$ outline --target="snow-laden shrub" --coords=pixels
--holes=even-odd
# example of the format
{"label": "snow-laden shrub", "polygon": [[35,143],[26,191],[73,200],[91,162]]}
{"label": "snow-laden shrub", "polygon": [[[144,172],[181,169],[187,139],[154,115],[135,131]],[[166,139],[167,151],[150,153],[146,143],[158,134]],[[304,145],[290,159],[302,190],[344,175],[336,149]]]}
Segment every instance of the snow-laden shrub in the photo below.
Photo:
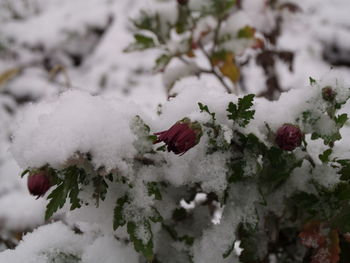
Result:
{"label": "snow-laden shrub", "polygon": [[[49,200],[46,212],[46,219],[60,217],[61,208],[75,210],[65,218],[69,222],[83,221],[100,224],[114,234],[121,246],[130,245],[150,262],[231,262],[239,257],[240,262],[257,262],[273,256],[280,260],[301,262],[309,247],[313,249],[311,256],[315,261],[323,252],[328,263],[339,255],[339,240],[345,240],[343,236],[349,229],[347,213],[350,187],[348,180],[349,161],[340,146],[342,141],[340,130],[347,120],[347,114],[338,112],[350,96],[350,90],[336,83],[329,87],[336,95],[330,100],[324,96],[324,87],[314,83],[310,87],[285,93],[278,102],[269,102],[264,99],[254,99],[254,95],[236,96],[218,92],[202,93],[200,87],[189,89],[165,104],[160,116],[152,119],[134,105],[90,95],[80,91],[68,91],[50,102],[29,106],[19,121],[11,150],[21,166],[28,168],[29,178],[40,171],[50,177],[52,188],[47,196]],[[76,250],[67,254],[80,259],[82,253]],[[243,250],[239,255],[233,249],[239,243]],[[291,144],[294,139],[294,147],[286,149],[281,143]],[[85,227],[81,235],[89,235],[89,230]]]}
{"label": "snow-laden shrub", "polygon": [[[158,115],[150,116],[145,108],[127,101],[92,95],[84,91],[70,90],[40,103],[26,106],[19,116],[12,139],[11,152],[24,171],[21,175],[27,177],[29,190],[36,196],[45,196],[48,200],[45,217],[48,224],[27,235],[15,250],[1,253],[0,262],[22,262],[29,258],[31,262],[233,262],[336,262],[344,260],[349,256],[349,204],[350,196],[349,173],[350,162],[347,144],[347,123],[346,103],[350,95],[350,89],[338,80],[331,82],[310,80],[310,86],[282,94],[278,101],[270,102],[251,94],[239,96],[228,93],[238,93],[241,79],[241,66],[237,61],[253,50],[262,49],[274,42],[256,31],[241,8],[242,3],[229,0],[205,1],[160,1],[154,10],[145,10],[134,21],[135,41],[126,51],[155,48],[161,51],[154,70],[164,72],[164,82],[171,99],[158,109]],[[188,75],[209,74],[218,79],[227,93],[204,88],[203,82],[192,82],[178,94],[170,92],[177,81]],[[272,56],[289,57],[281,51],[263,50]],[[260,62],[266,73],[272,73],[272,63]],[[184,63],[176,68],[171,63],[176,59]],[[277,8],[283,9],[295,6],[287,3]]]}

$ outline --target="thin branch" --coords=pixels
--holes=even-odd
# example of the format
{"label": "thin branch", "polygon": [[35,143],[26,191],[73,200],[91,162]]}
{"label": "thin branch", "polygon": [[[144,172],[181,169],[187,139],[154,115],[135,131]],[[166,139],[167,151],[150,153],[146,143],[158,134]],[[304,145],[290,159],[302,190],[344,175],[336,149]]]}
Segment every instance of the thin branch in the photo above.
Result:
{"label": "thin branch", "polygon": [[218,21],[218,24],[216,28],[214,33],[213,44],[211,54],[213,55],[216,49],[218,42],[219,33],[221,28],[222,22],[222,21],[220,18]]}
{"label": "thin branch", "polygon": [[231,89],[225,82],[222,77],[215,69],[215,67],[208,52],[206,51],[201,42],[200,40],[199,42],[199,46],[201,50],[206,57],[210,63],[211,67],[210,73],[212,73],[220,82],[224,87],[228,93],[232,93]]}

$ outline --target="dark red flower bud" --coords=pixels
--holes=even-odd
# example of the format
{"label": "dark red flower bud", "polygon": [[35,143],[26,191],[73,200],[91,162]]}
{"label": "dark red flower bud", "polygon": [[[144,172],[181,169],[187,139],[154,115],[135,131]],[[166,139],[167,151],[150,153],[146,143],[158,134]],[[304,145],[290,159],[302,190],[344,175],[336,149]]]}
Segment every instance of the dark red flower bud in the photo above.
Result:
{"label": "dark red flower bud", "polygon": [[29,175],[27,183],[28,189],[31,195],[33,195],[39,197],[43,196],[49,189],[51,187],[51,183],[49,178],[46,172],[45,171],[41,171],[34,174]]}
{"label": "dark red flower bud", "polygon": [[177,0],[178,4],[182,5],[186,5],[187,4],[189,0]]}
{"label": "dark red flower bud", "polygon": [[280,148],[287,151],[291,151],[295,149],[296,147],[300,146],[303,138],[303,134],[298,126],[290,124],[285,124],[278,129],[276,134],[275,141]]}
{"label": "dark red flower bud", "polygon": [[167,146],[167,150],[175,153],[176,154],[183,154],[193,147],[199,142],[202,132],[200,124],[196,122],[192,122],[186,118],[176,123],[168,130],[156,133],[157,139],[154,143],[164,142]]}
{"label": "dark red flower bud", "polygon": [[324,100],[329,101],[333,101],[335,99],[336,93],[330,86],[327,86],[322,89],[322,96]]}

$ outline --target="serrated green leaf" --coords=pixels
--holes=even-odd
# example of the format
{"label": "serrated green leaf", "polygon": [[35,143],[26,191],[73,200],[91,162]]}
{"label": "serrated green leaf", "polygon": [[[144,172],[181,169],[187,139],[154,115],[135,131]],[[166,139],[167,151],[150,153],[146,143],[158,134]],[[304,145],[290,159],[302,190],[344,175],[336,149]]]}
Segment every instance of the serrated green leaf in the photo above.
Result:
{"label": "serrated green leaf", "polygon": [[346,113],[340,115],[336,117],[335,116],[335,121],[337,125],[337,126],[341,128],[345,124],[348,119],[348,117]]}
{"label": "serrated green leaf", "polygon": [[148,182],[147,185],[148,195],[151,196],[153,195],[156,200],[162,200],[162,198],[158,183],[156,182]]}
{"label": "serrated green leaf", "polygon": [[129,199],[127,195],[124,195],[117,200],[117,204],[114,210],[114,216],[113,225],[113,229],[115,230],[119,227],[125,225],[126,221],[124,218],[123,213],[124,206],[129,202]]}
{"label": "serrated green leaf", "polygon": [[73,209],[79,208],[81,207],[80,203],[80,199],[78,198],[79,190],[78,185],[77,185],[73,187],[72,187],[69,193],[69,196],[71,205],[70,210],[75,210]]}
{"label": "serrated green leaf", "polygon": [[53,190],[48,197],[48,199],[51,199],[49,203],[47,205],[45,215],[45,220],[48,220],[56,211],[64,206],[68,192],[68,189],[66,189],[65,185],[63,182]]}
{"label": "serrated green leaf", "polygon": [[233,120],[233,121],[238,123],[240,127],[245,127],[254,116],[255,112],[255,110],[249,110],[253,105],[253,101],[255,96],[254,94],[250,94],[238,99],[238,105],[235,104],[231,102],[229,104],[227,110],[230,114],[227,115],[229,119]]}
{"label": "serrated green leaf", "polygon": [[332,149],[327,149],[327,150],[323,152],[323,153],[319,155],[319,159],[324,163],[327,163],[329,160],[329,158],[333,151]]}
{"label": "serrated green leaf", "polygon": [[216,114],[212,112],[211,113],[207,105],[205,105],[200,102],[198,102],[198,107],[199,105],[200,112],[207,112],[211,117],[214,122],[216,120],[215,116]]}
{"label": "serrated green leaf", "polygon": [[71,205],[70,210],[72,210],[76,208],[80,208],[80,199],[78,198],[79,190],[78,180],[82,171],[78,168],[74,166],[73,167],[67,168],[65,174],[65,183],[64,183],[66,188],[69,193],[69,197]]}
{"label": "serrated green leaf", "polygon": [[58,186],[51,192],[47,199],[51,199],[47,205],[46,209],[45,218],[47,220],[59,209],[63,207],[66,201],[67,197],[69,197],[71,205],[69,210],[72,210],[80,207],[80,199],[78,198],[79,190],[79,180],[82,170],[74,166],[72,166],[67,168],[62,171],[63,179],[58,182]]}
{"label": "serrated green leaf", "polygon": [[[133,242],[135,250],[140,253],[142,253],[149,262],[153,262],[152,261],[154,257],[153,250],[153,240],[152,242],[153,237],[151,229],[151,226],[148,220],[146,220],[141,224],[136,224],[135,222],[129,221],[127,224],[127,231],[129,235],[131,241]],[[139,238],[138,233],[138,228],[140,228],[141,227],[145,227],[149,232],[150,237],[147,243],[146,244]]]}

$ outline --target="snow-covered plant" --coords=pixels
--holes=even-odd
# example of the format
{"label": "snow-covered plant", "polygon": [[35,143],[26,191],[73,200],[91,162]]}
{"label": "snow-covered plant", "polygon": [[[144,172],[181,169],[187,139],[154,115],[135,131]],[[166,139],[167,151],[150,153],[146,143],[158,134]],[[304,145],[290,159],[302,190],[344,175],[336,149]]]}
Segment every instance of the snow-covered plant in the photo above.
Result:
{"label": "snow-covered plant", "polygon": [[[347,262],[350,256],[350,169],[348,116],[350,89],[338,80],[333,82],[310,80],[310,85],[304,88],[293,83],[295,89],[281,95],[278,101],[270,102],[256,94],[238,94],[243,91],[242,76],[245,55],[253,53],[266,79],[254,82],[263,87],[265,82],[277,87],[276,58],[285,59],[293,68],[291,51],[272,50],[281,27],[278,22],[259,34],[241,8],[255,1],[209,0],[158,0],[153,10],[145,10],[133,21],[135,42],[124,51],[141,51],[152,48],[159,54],[154,71],[162,72],[169,99],[152,114],[142,103],[136,104],[127,99],[117,99],[111,88],[138,85],[148,88],[153,84],[145,77],[137,80],[127,77],[144,71],[133,61],[137,55],[120,63],[112,59],[106,64],[107,72],[97,66],[114,56],[112,51],[102,52],[103,48],[123,44],[123,35],[119,35],[123,13],[138,1],[104,1],[97,1],[88,11],[104,5],[100,23],[83,23],[78,14],[87,1],[82,0],[68,16],[65,9],[57,20],[73,26],[70,18],[81,20],[81,24],[70,29],[49,24],[49,32],[54,28],[64,36],[43,48],[30,33],[34,45],[17,44],[20,49],[39,50],[39,62],[8,70],[0,75],[0,85],[23,75],[33,76],[28,67],[40,65],[55,79],[58,72],[72,71],[72,79],[66,78],[66,84],[39,103],[24,105],[16,114],[16,125],[1,135],[11,142],[10,152],[23,170],[22,177],[26,179],[29,192],[39,198],[36,202],[46,203],[45,225],[25,235],[17,247],[19,233],[0,234],[0,244],[14,240],[7,248],[17,248],[0,253],[0,262],[71,263],[121,262],[134,263],[146,262],[233,263],[301,262],[326,263]],[[255,2],[267,9],[271,6],[276,15],[282,10],[297,10],[297,5],[284,1],[262,1]],[[41,213],[29,203],[16,209],[15,218],[19,210]],[[213,89],[205,89],[205,74],[218,80],[210,83]],[[200,80],[177,83],[182,77],[198,75]],[[56,54],[71,59],[66,63],[56,62]],[[112,9],[119,12],[114,21],[107,11]],[[31,219],[31,229],[45,222]],[[24,15],[21,19],[39,14],[39,9]],[[187,87],[180,91],[174,89],[175,83]],[[5,204],[16,204],[10,194]],[[270,100],[276,98],[274,91],[268,90]],[[9,9],[13,14],[6,15],[5,20],[17,16]],[[223,85],[226,93],[214,88]],[[29,232],[27,223],[21,231]],[[12,85],[7,93],[16,92]],[[32,77],[21,82],[32,82]],[[55,5],[51,14],[59,7]]]}
{"label": "snow-covered plant", "polygon": [[[138,18],[132,21],[136,31],[134,35],[135,42],[128,47],[126,51],[144,50],[154,48],[160,51],[161,55],[157,58],[154,70],[164,72],[164,80],[167,91],[170,92],[176,81],[187,76],[206,74],[214,75],[229,93],[238,91],[238,83],[240,79],[240,65],[236,62],[236,58],[243,55],[248,48],[258,49],[264,46],[263,38],[257,33],[244,13],[240,10],[235,0],[199,1],[165,1],[159,4],[155,10],[143,10]],[[182,61],[180,65],[168,65],[176,59]]]}
{"label": "snow-covered plant", "polygon": [[[342,141],[340,131],[348,119],[347,114],[339,112],[350,96],[350,90],[336,84],[324,88],[319,84],[313,83],[309,88],[290,92],[274,103],[259,99],[255,103],[253,94],[240,97],[213,92],[210,97],[191,91],[182,93],[167,105],[157,121],[151,119],[138,110],[119,101],[107,100],[76,91],[66,92],[55,101],[53,107],[39,104],[28,109],[18,130],[14,135],[13,152],[20,164],[29,168],[22,175],[29,173],[29,178],[40,175],[50,178],[51,188],[46,213],[47,220],[58,216],[57,212],[69,202],[69,210],[88,210],[93,206],[106,206],[102,211],[105,217],[113,217],[110,228],[119,242],[126,244],[131,243],[140,256],[140,262],[236,262],[267,262],[273,258],[280,262],[338,262],[349,256],[348,234],[350,230],[349,217],[350,186],[349,181],[350,159],[343,158],[337,143]],[[81,255],[68,254],[75,262],[79,262]],[[169,129],[159,132],[159,128],[168,125]],[[191,103],[179,105],[190,97]],[[182,118],[174,119],[180,114],[184,114]]]}

